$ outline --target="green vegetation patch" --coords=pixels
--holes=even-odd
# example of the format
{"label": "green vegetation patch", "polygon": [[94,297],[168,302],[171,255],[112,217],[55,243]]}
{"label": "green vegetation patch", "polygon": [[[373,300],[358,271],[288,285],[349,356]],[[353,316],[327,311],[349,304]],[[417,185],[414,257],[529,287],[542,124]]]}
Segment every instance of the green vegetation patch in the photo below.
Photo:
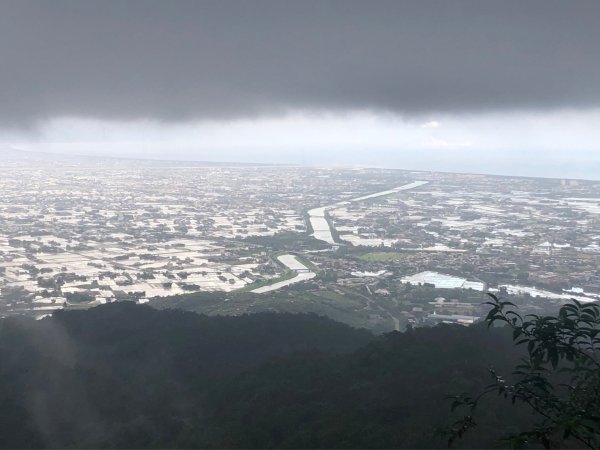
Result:
{"label": "green vegetation patch", "polygon": [[320,268],[305,257],[301,255],[295,254],[294,257],[295,255],[298,261],[299,261],[312,271],[318,274],[321,270]]}
{"label": "green vegetation patch", "polygon": [[274,251],[281,251],[286,252],[291,251],[295,251],[299,249],[306,249],[317,250],[329,248],[328,244],[304,233],[300,232],[282,232],[271,236],[255,236],[244,238],[242,242],[270,248]]}
{"label": "green vegetation patch", "polygon": [[404,258],[404,254],[399,252],[370,252],[362,255],[358,257],[358,259],[369,262],[385,262],[398,261]]}

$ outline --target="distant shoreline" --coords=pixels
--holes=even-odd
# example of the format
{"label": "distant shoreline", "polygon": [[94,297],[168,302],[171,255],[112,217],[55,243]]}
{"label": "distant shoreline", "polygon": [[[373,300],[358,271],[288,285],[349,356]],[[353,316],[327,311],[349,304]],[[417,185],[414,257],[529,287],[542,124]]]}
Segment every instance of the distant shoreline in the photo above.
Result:
{"label": "distant shoreline", "polygon": [[91,164],[96,165],[108,162],[117,163],[121,162],[129,164],[134,163],[143,164],[144,169],[187,169],[210,168],[297,168],[339,170],[371,170],[409,172],[416,174],[450,174],[504,178],[527,179],[562,180],[581,182],[599,182],[600,178],[524,175],[500,173],[491,173],[472,171],[430,170],[361,164],[336,165],[320,164],[276,163],[228,161],[214,161],[183,159],[176,159],[144,158],[121,156],[108,156],[77,154],[69,154],[57,152],[49,152],[12,148],[0,148],[0,161],[27,162],[70,163],[78,165]]}

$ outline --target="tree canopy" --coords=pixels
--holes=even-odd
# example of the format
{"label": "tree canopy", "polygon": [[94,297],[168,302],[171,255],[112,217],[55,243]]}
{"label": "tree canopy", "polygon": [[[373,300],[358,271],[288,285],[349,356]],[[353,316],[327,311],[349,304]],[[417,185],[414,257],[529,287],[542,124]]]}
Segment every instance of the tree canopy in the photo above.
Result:
{"label": "tree canopy", "polygon": [[515,403],[521,403],[531,409],[537,419],[529,427],[525,426],[518,432],[505,435],[504,442],[512,447],[521,447],[534,442],[539,442],[546,448],[584,447],[593,449],[600,448],[600,306],[596,303],[582,304],[574,300],[562,307],[557,316],[520,315],[512,302],[502,301],[494,294],[489,294],[491,308],[485,320],[489,325],[502,324],[511,330],[514,343],[527,349],[525,355],[512,371],[512,379],[508,380],[503,372],[494,368],[489,369],[493,382],[475,397],[463,394],[455,397],[452,408],[467,408],[468,413],[455,423],[450,433],[449,445],[476,425],[475,415],[482,398],[493,392]]}
{"label": "tree canopy", "polygon": [[[489,375],[486,368],[492,365],[500,371],[510,370],[522,354],[512,343],[508,330],[481,326],[468,327],[445,325],[377,336],[312,314],[257,314],[234,317],[209,317],[181,311],[155,309],[126,302],[100,306],[86,311],[65,311],[40,321],[17,318],[0,320],[0,447],[123,448],[328,448],[439,448],[445,446],[445,439],[439,432],[448,422],[449,411],[444,407],[444,397],[455,389],[467,392],[485,388]],[[531,421],[525,408],[514,408],[502,400],[480,410],[481,425],[458,443],[463,447],[484,448],[492,447],[502,435]]]}

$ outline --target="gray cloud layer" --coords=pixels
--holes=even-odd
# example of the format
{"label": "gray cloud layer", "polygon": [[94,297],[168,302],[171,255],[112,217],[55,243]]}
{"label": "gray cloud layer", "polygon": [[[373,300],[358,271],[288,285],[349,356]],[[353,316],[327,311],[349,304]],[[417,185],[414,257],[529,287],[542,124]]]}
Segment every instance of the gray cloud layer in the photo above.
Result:
{"label": "gray cloud layer", "polygon": [[162,120],[213,119],[278,113],[295,108],[354,109],[372,108],[408,114],[513,109],[535,109],[600,106],[600,2],[596,0],[554,1],[550,0],[328,1],[296,0],[254,1],[78,0],[7,0],[0,2],[0,124],[21,126],[61,115],[122,119],[149,118]]}

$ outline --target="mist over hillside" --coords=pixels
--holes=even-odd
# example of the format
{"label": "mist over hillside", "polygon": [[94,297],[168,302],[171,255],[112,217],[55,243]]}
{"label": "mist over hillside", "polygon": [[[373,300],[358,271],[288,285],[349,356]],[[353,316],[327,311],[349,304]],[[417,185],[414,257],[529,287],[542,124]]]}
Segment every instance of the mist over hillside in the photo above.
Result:
{"label": "mist over hillside", "polygon": [[[178,311],[159,311],[125,302],[78,312],[60,312],[39,322],[21,317],[0,320],[0,448],[136,448],[143,447],[180,448],[314,448],[331,447],[406,448],[443,446],[444,439],[436,433],[449,423],[449,406],[444,397],[489,383],[488,366],[507,367],[519,357],[505,332],[478,327],[443,326],[375,337],[369,333],[313,315],[261,314],[232,317],[209,317]],[[497,437],[526,417],[500,403],[484,413],[480,428],[461,445],[478,448],[494,446]]]}

